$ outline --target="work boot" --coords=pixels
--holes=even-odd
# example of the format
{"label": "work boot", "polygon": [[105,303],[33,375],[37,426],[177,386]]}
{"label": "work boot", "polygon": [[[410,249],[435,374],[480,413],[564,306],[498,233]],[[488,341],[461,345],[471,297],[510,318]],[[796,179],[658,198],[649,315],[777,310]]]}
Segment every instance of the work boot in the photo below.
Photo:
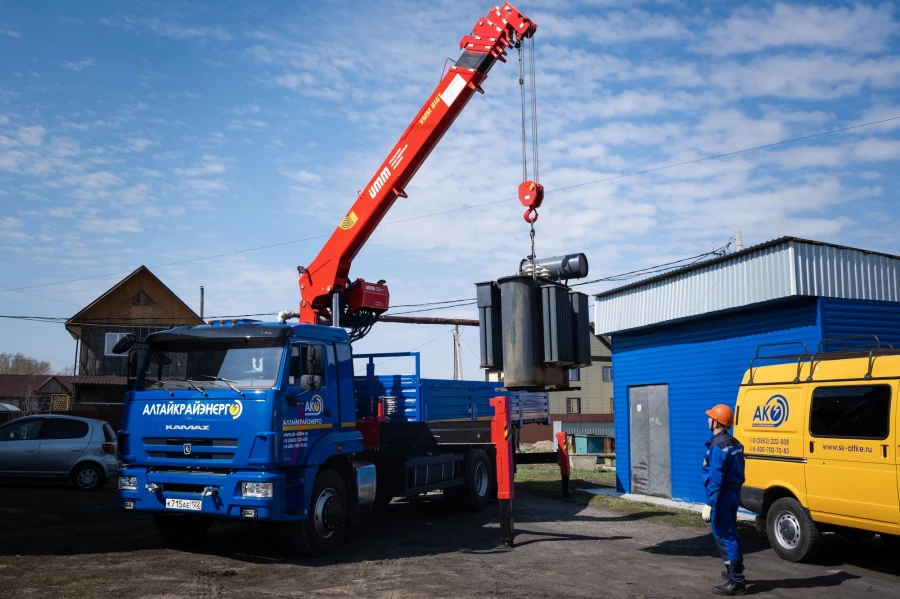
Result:
{"label": "work boot", "polygon": [[741,596],[746,594],[746,586],[742,584],[739,584],[729,580],[725,584],[713,587],[712,590],[713,594],[724,596]]}
{"label": "work boot", "polygon": [[730,580],[727,570],[725,570],[720,573],[723,580],[726,581]]}

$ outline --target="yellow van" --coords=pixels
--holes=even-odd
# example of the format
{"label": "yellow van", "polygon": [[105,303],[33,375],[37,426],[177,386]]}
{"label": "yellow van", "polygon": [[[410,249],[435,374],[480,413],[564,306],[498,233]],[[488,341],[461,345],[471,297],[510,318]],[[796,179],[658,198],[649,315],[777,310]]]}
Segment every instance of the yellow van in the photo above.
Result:
{"label": "yellow van", "polygon": [[743,379],[736,404],[734,435],[744,446],[746,458],[746,481],[741,494],[741,506],[758,514],[757,526],[766,530],[771,545],[778,555],[791,562],[811,559],[818,550],[820,532],[829,531],[858,534],[878,533],[888,546],[900,549],[900,496],[898,492],[898,452],[900,417],[897,402],[900,379],[900,352],[890,349],[810,354],[805,351],[789,363],[757,366],[760,358],[755,358]]}

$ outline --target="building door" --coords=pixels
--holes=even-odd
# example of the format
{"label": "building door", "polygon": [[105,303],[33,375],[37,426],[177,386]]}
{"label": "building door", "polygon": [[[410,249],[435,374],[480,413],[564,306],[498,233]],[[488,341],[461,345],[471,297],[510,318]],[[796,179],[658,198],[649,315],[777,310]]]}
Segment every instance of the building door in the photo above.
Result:
{"label": "building door", "polygon": [[668,397],[668,385],[651,385],[643,386],[629,387],[631,456],[631,492],[637,494],[643,494],[671,498],[671,475]]}

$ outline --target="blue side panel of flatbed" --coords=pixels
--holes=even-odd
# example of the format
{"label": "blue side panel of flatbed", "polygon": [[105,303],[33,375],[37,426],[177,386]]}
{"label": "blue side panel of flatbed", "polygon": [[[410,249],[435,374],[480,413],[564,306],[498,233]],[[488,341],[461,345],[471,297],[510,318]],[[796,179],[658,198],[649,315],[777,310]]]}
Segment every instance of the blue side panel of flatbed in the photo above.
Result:
{"label": "blue side panel of flatbed", "polygon": [[[360,363],[364,361],[366,374],[353,377],[358,417],[375,415],[379,403],[384,404],[384,412],[391,422],[429,422],[463,420],[488,420],[493,417],[494,411],[490,404],[490,398],[502,395],[510,396],[511,412],[515,421],[521,424],[530,423],[549,423],[549,402],[547,393],[533,393],[500,391],[501,382],[430,379],[419,378],[419,355],[412,353],[392,354],[370,354],[354,356],[357,374],[362,369]],[[376,374],[377,365],[402,357],[415,358],[415,372],[410,374]]]}

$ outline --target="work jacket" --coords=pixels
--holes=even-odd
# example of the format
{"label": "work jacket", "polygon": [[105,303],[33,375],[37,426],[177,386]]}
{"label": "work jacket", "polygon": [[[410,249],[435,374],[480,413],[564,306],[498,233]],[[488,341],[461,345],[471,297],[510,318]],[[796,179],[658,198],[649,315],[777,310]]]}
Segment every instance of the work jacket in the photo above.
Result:
{"label": "work jacket", "polygon": [[743,446],[732,436],[726,432],[715,434],[706,445],[707,450],[702,469],[703,483],[706,490],[708,506],[715,507],[721,494],[726,494],[732,497],[737,497],[745,480],[745,464]]}

